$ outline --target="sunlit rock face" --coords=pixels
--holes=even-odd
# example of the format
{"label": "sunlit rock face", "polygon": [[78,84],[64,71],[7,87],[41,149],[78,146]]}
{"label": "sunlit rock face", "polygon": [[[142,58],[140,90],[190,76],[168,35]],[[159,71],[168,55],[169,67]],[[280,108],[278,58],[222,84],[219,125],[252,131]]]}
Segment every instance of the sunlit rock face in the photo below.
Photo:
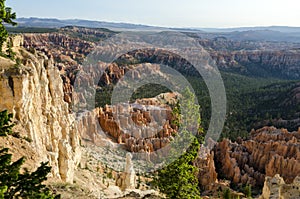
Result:
{"label": "sunlit rock face", "polygon": [[215,162],[217,166],[217,170],[218,174],[231,180],[236,184],[250,184],[254,186],[263,186],[266,176],[272,177],[279,173],[286,183],[292,183],[295,178],[300,174],[300,131],[294,132],[289,132],[284,129],[277,129],[273,127],[265,127],[256,131],[252,131],[249,140],[238,140],[237,143],[233,143],[226,139],[216,145],[215,150]]}
{"label": "sunlit rock face", "polygon": [[62,179],[67,182],[73,182],[73,173],[80,160],[80,156],[79,135],[74,124],[74,119],[73,115],[69,114],[68,105],[64,100],[63,83],[59,72],[52,59],[47,57],[44,53],[35,52],[35,55],[28,52],[22,47],[23,39],[19,37],[18,42],[14,41],[14,51],[17,52],[17,57],[21,59],[22,64],[17,65],[9,60],[1,59],[0,90],[0,110],[8,110],[13,113],[18,126],[22,128],[27,132],[26,136],[33,140],[31,144],[42,161],[49,161],[52,168],[53,177]]}
{"label": "sunlit rock face", "polygon": [[123,191],[127,189],[134,189],[136,186],[136,177],[132,162],[132,156],[129,152],[126,156],[126,164],[124,172],[123,172],[119,175],[117,177],[116,181],[116,185],[122,189]]}
{"label": "sunlit rock face", "polygon": [[217,176],[214,159],[214,152],[209,150],[209,149],[204,146],[201,146],[200,151],[199,149],[198,155],[194,162],[194,164],[198,169],[199,167],[198,178],[199,184],[202,190],[212,190],[217,182]]}
{"label": "sunlit rock face", "polygon": [[292,183],[287,184],[282,177],[281,178],[279,174],[276,174],[273,178],[271,177],[266,177],[264,184],[262,195],[258,198],[263,199],[273,199],[277,198],[288,199],[300,198],[300,176],[296,177]]}

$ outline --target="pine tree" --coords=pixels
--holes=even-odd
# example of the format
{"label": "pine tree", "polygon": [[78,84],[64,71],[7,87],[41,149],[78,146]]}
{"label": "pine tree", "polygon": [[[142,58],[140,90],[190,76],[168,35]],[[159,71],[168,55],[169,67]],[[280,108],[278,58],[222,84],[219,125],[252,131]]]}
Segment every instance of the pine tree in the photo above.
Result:
{"label": "pine tree", "polygon": [[183,96],[181,102],[177,106],[173,108],[173,115],[176,119],[173,121],[173,125],[175,125],[182,130],[180,130],[180,134],[176,136],[176,139],[181,140],[173,146],[174,151],[171,151],[171,154],[178,155],[175,153],[181,153],[181,151],[176,151],[177,147],[175,146],[184,143],[189,143],[189,146],[185,152],[177,159],[158,171],[156,176],[154,180],[154,185],[158,186],[158,187],[162,193],[165,193],[168,198],[179,198],[177,199],[186,198],[196,199],[200,198],[200,192],[198,186],[198,182],[197,175],[198,169],[193,165],[193,161],[196,159],[200,146],[198,139],[190,131],[198,131],[195,133],[201,132],[200,123],[201,122],[199,110],[199,105],[195,105],[195,96],[188,88],[183,92]]}
{"label": "pine tree", "polygon": [[7,110],[5,110],[0,112],[0,136],[5,136],[9,134],[12,134],[12,129],[13,125],[11,120],[13,116],[12,114],[9,114]]}
{"label": "pine tree", "polygon": [[166,194],[168,198],[180,199],[183,198],[191,198],[195,199],[200,198],[200,193],[198,187],[198,180],[196,176],[198,171],[196,167],[192,163],[195,159],[200,146],[198,141],[195,138],[191,145],[185,154],[184,154],[178,159],[173,162],[160,170],[157,173],[156,179],[154,180],[154,184],[158,186],[161,192]]}
{"label": "pine tree", "polygon": [[[8,154],[9,148],[4,148],[0,150],[0,199],[28,198],[29,199],[33,198],[36,199],[54,199],[60,198],[60,195],[56,196],[51,193],[49,189],[42,183],[47,180],[47,176],[51,169],[48,163],[42,163],[40,167],[37,168],[37,170],[31,173],[27,169],[24,173],[20,173],[21,166],[23,165],[25,158],[21,158],[14,162],[12,162],[12,154]],[[12,131],[13,124],[11,124],[12,114],[10,114],[6,111],[2,111],[0,114],[0,132],[4,135],[10,134],[8,133]]]}
{"label": "pine tree", "polygon": [[18,24],[12,20],[16,19],[16,13],[12,13],[12,9],[10,7],[6,7],[5,2],[5,0],[0,0],[0,49],[2,50],[3,43],[5,42],[8,36],[8,33],[4,25],[4,23],[13,25],[14,26]]}
{"label": "pine tree", "polygon": [[252,190],[251,185],[247,184],[244,188],[244,192],[246,197],[248,198],[252,198]]}
{"label": "pine tree", "polygon": [[231,195],[230,189],[225,189],[223,192],[223,198],[226,199],[231,199],[232,198]]}

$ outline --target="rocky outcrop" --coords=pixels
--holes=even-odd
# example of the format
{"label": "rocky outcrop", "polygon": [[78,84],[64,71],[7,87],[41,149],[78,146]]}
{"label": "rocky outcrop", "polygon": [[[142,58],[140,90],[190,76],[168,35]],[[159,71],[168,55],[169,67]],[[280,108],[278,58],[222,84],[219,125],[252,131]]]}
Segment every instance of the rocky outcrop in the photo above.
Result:
{"label": "rocky outcrop", "polygon": [[4,42],[2,48],[2,52],[4,52],[8,49],[8,45],[9,46],[13,48],[17,48],[24,45],[24,39],[23,35],[13,35],[8,37],[6,42]]}
{"label": "rocky outcrop", "polygon": [[169,66],[180,72],[182,74],[201,77],[198,71],[192,66],[192,64],[185,59],[179,56],[179,55],[169,51],[161,49],[137,49],[139,50],[134,50],[123,55],[119,57],[116,61],[119,65],[122,65],[122,63],[132,64],[137,63],[144,63],[161,64]]}
{"label": "rocky outcrop", "polygon": [[295,178],[293,182],[289,184],[286,184],[284,180],[280,175],[276,174],[273,178],[271,177],[266,177],[264,184],[263,191],[262,195],[258,198],[261,199],[279,199],[277,198],[284,199],[291,199],[300,198],[300,178],[299,176]]}
{"label": "rocky outcrop", "polygon": [[92,51],[94,47],[94,44],[90,42],[82,40],[78,38],[72,37],[66,34],[58,33],[44,33],[40,34],[24,34],[24,47],[29,50],[33,48],[37,50],[45,52],[49,56],[53,56],[57,61],[71,65],[77,64],[77,60],[83,61],[84,57]]}
{"label": "rocky outcrop", "polygon": [[129,193],[125,193],[124,196],[120,197],[117,198],[120,199],[137,199],[141,198],[142,199],[161,199],[166,198],[166,197],[156,191],[152,190],[145,191],[135,190],[130,190]]}
{"label": "rocky outcrop", "polygon": [[[276,45],[272,48],[277,50],[266,49],[262,48],[260,43],[258,41],[252,48],[251,50],[245,50],[243,47],[239,50],[232,50],[229,48],[224,47],[224,49],[218,50],[213,49],[213,43],[209,43],[204,47],[208,52],[211,58],[219,69],[227,71],[231,71],[246,75],[251,75],[267,77],[275,77],[292,79],[296,79],[300,77],[300,73],[299,69],[300,61],[299,57],[300,51],[289,46],[279,51]],[[143,63],[147,62],[167,65],[177,70],[182,74],[194,76],[198,74],[191,64],[177,55],[167,51],[157,49],[155,50],[144,50],[135,50],[119,57],[116,61],[120,66],[124,63],[130,64],[135,63]],[[203,40],[199,40],[200,44]]]}
{"label": "rocky outcrop", "polygon": [[[170,143],[173,135],[176,134],[176,130],[175,126],[171,125],[172,118],[171,109],[169,106],[162,104],[155,98],[151,99],[147,99],[137,100],[137,102],[132,104],[120,104],[116,106],[106,106],[103,108],[99,108],[99,122],[102,129],[105,132],[117,142],[125,145],[128,151],[133,152],[146,152],[150,153],[158,150],[164,147]],[[177,96],[173,94],[161,94],[166,96],[171,95],[175,98]]]}
{"label": "rocky outcrop", "polygon": [[116,186],[121,187],[119,188],[123,191],[127,189],[134,189],[136,185],[136,177],[135,172],[133,166],[132,160],[132,155],[129,153],[127,153],[126,156],[126,160],[125,171],[121,173],[121,174],[117,176],[116,182]]}
{"label": "rocky outcrop", "polygon": [[79,64],[83,62],[86,56],[94,49],[95,45],[94,43],[80,39],[81,38],[72,37],[68,34],[64,33],[56,32],[54,33],[30,34],[24,34],[24,47],[28,50],[33,52],[37,51],[41,51],[45,53],[49,57],[53,58],[57,64],[56,66],[59,70],[63,80],[64,86],[63,85],[64,96],[64,100],[70,104],[71,104],[72,100],[73,87],[75,79],[76,72],[78,69]]}
{"label": "rocky outcrop", "polygon": [[[24,34],[24,47],[28,50],[34,52],[37,50],[45,53],[48,57],[52,57],[56,62],[63,80],[64,84],[63,91],[64,89],[64,100],[70,104],[74,96],[72,96],[74,83],[76,74],[79,70],[79,65],[83,63],[87,55],[91,53],[95,48],[97,42],[110,37],[117,33],[106,29],[96,28],[98,29],[91,28],[77,27],[69,26],[67,27],[61,28],[54,32],[46,33]],[[94,68],[95,72],[98,68]]]}
{"label": "rocky outcrop", "polygon": [[41,161],[49,161],[52,168],[52,173],[53,177],[61,179],[67,182],[73,182],[73,173],[80,160],[80,148],[79,141],[80,137],[74,124],[75,118],[69,114],[68,105],[64,100],[63,83],[58,69],[54,64],[52,59],[47,57],[44,53],[36,52],[35,56],[21,47],[22,43],[22,38],[19,44],[14,46],[17,57],[21,59],[22,64],[14,64],[9,67],[1,67],[12,61],[1,59],[0,90],[0,110],[6,109],[13,113],[18,126],[28,133],[26,136],[32,140],[32,148],[36,151],[37,155]]}
{"label": "rocky outcrop", "polygon": [[214,160],[214,152],[209,150],[209,149],[204,146],[201,146],[200,150],[196,159],[194,162],[194,165],[199,169],[198,174],[198,181],[201,189],[204,190],[212,190],[218,180],[217,179],[217,175]]}
{"label": "rocky outcrop", "polygon": [[238,139],[238,142],[233,143],[226,139],[216,145],[215,150],[215,162],[217,166],[217,171],[220,176],[229,179],[235,184],[250,184],[253,186],[263,186],[264,180],[267,175],[272,177],[276,174],[280,174],[287,183],[291,183],[300,173],[300,131],[291,133],[284,129],[279,130],[273,127],[265,127],[256,131],[252,131],[249,140],[244,140]]}
{"label": "rocky outcrop", "polygon": [[[200,45],[208,51],[218,67],[222,70],[232,71],[244,74],[265,77],[275,77],[293,79],[298,79],[300,75],[299,66],[300,61],[299,56],[300,53],[299,48],[299,43],[289,42],[273,42],[263,39],[257,39],[261,37],[250,31],[246,31],[244,32],[233,32],[227,35],[215,33],[199,33],[195,34],[191,33],[186,33],[190,36],[198,40]],[[240,33],[245,36],[243,40],[238,39]],[[247,36],[253,35],[252,39],[247,38]]]}

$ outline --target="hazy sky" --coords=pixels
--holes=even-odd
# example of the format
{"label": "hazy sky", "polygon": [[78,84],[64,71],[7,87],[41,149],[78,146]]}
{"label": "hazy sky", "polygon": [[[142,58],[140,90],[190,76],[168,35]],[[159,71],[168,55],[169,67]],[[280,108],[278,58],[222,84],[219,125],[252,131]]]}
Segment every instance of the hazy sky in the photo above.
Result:
{"label": "hazy sky", "polygon": [[86,19],[116,22],[123,22],[171,27],[226,27],[249,26],[268,26],[273,25],[296,26],[300,26],[300,0],[179,0],[100,0],[7,0],[7,4],[16,11],[18,17],[41,17],[46,18],[75,19]]}

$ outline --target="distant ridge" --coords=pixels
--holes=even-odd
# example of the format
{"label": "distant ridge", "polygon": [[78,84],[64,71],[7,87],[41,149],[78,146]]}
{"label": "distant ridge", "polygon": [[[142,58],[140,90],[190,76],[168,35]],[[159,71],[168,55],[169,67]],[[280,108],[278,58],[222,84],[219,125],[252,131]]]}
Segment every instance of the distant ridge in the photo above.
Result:
{"label": "distant ridge", "polygon": [[257,27],[246,27],[228,28],[192,28],[195,29],[200,30],[208,32],[233,32],[237,31],[241,32],[246,31],[265,31],[267,30],[272,31],[276,31],[286,33],[300,33],[300,27],[281,26],[259,26]]}
{"label": "distant ridge", "polygon": [[139,24],[121,23],[98,21],[87,20],[77,19],[64,19],[64,20],[52,18],[33,18],[18,18],[17,20],[19,28],[26,28],[30,27],[41,28],[59,28],[69,26],[77,26],[89,28],[104,28],[109,29],[115,31],[176,31],[185,33],[193,36],[191,37],[195,37],[211,39],[222,37],[230,40],[241,41],[260,41],[281,42],[285,42],[300,43],[300,27],[277,26],[261,27],[252,27],[230,28],[168,28],[151,26]]}
{"label": "distant ridge", "polygon": [[29,18],[19,18],[15,21],[17,21],[19,26],[26,27],[31,27],[58,28],[68,26],[81,26],[91,28],[106,28],[115,30],[116,29],[122,29],[126,30],[127,29],[131,30],[152,29],[157,29],[161,27],[157,27],[138,24],[122,23],[107,22],[99,21],[86,20],[78,19],[69,19],[63,20],[52,18],[38,18],[33,17]]}
{"label": "distant ridge", "polygon": [[[82,26],[92,28],[97,28],[120,29],[142,30],[146,29],[167,29],[167,27],[163,27],[144,25],[140,24],[122,23],[111,22],[99,21],[90,20],[76,19],[64,19],[46,18],[42,18],[32,17],[30,18],[18,18],[17,21],[19,24],[19,26],[32,27],[41,27],[54,28],[58,28],[66,26]],[[300,27],[278,26],[263,26],[259,27],[248,27],[226,28],[203,28],[199,27],[191,28],[168,28],[172,30],[183,31],[190,31],[194,32],[197,31],[214,32],[218,33],[221,32],[225,33],[228,32],[232,32],[239,31],[237,32],[252,31],[276,31],[284,33],[300,33]]]}

